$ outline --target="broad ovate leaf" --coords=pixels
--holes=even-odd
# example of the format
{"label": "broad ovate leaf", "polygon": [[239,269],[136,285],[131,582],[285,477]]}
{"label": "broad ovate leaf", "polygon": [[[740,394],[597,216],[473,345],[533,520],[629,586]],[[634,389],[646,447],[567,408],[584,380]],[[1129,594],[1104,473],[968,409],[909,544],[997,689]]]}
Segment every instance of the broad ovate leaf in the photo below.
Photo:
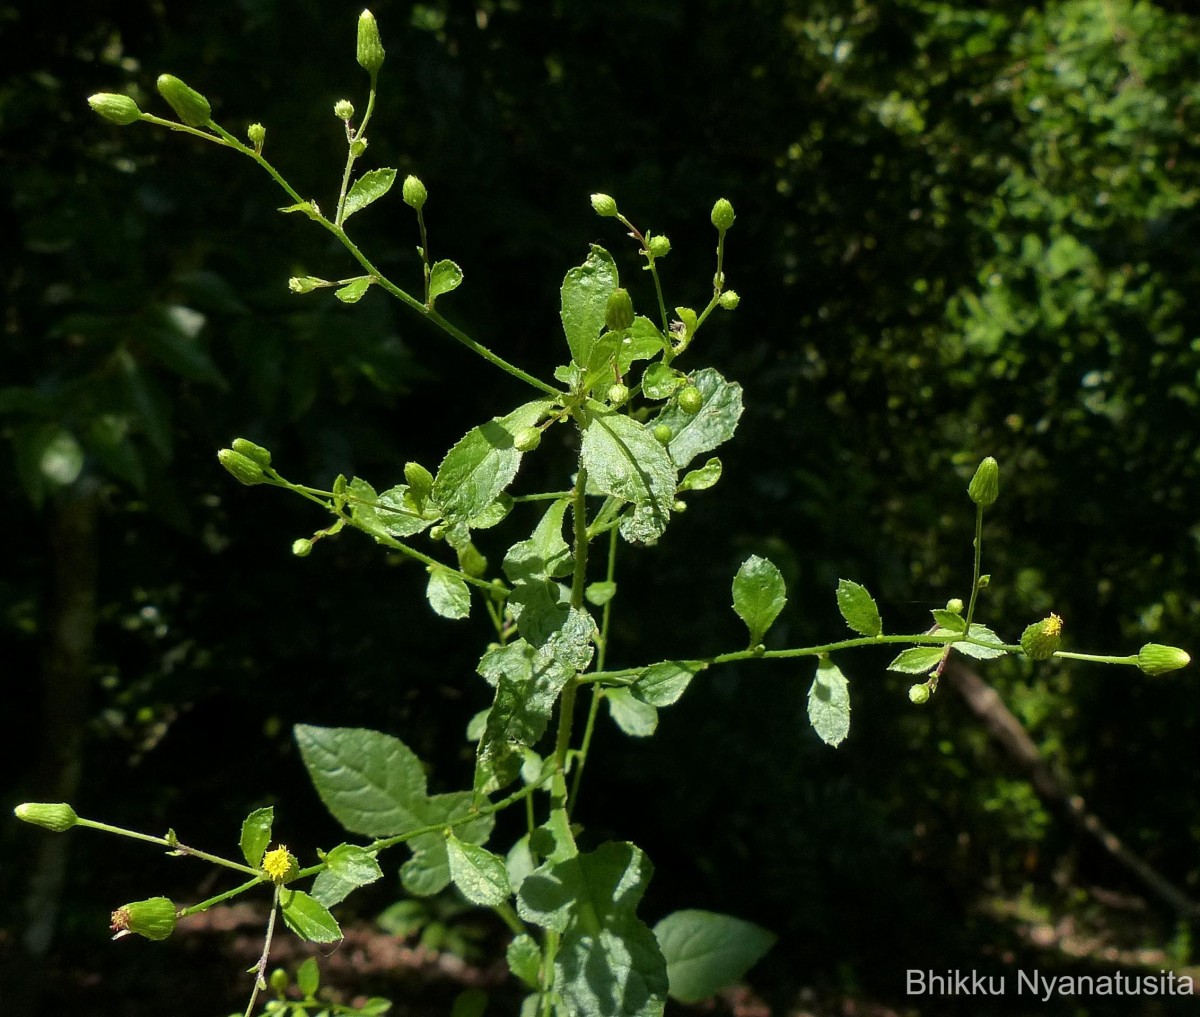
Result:
{"label": "broad ovate leaf", "polygon": [[397,170],[389,168],[380,168],[365,172],[352,184],[343,207],[343,222],[355,213],[378,199],[388,192],[395,180]]}
{"label": "broad ovate leaf", "polygon": [[848,734],[850,721],[850,707],[848,683],[841,670],[827,658],[822,658],[818,665],[816,675],[808,695],[808,717],[815,731],[822,740],[833,747],[839,745]]}
{"label": "broad ovate leaf", "polygon": [[713,995],[719,990],[735,983],[772,947],[777,937],[767,930],[753,923],[722,914],[699,910],[686,910],[672,913],[661,920],[653,930],[667,964],[670,997],[684,1003],[696,1003]]}

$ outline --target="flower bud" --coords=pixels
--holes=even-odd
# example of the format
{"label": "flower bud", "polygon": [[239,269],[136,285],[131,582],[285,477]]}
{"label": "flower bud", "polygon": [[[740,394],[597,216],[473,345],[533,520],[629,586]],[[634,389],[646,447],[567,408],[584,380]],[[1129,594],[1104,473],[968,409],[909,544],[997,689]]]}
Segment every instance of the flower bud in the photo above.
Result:
{"label": "flower bud", "polygon": [[177,909],[171,900],[165,897],[156,897],[127,904],[113,912],[111,918],[111,929],[116,939],[129,934],[135,934],[154,941],[164,940],[170,936],[174,930],[177,918]]}
{"label": "flower bud", "polygon": [[72,807],[65,803],[23,803],[14,808],[14,814],[19,820],[57,832],[65,832],[77,823],[78,818]]}
{"label": "flower bud", "polygon": [[350,152],[354,158],[360,158],[366,151],[369,144],[369,139],[365,137],[360,138],[355,138],[350,145]]}
{"label": "flower bud", "polygon": [[631,298],[626,289],[618,287],[611,292],[607,300],[605,323],[606,328],[611,331],[621,331],[630,327],[634,319],[634,311]]}
{"label": "flower bud", "polygon": [[288,282],[288,287],[291,292],[299,294],[309,293],[318,288],[329,285],[328,281],[315,277],[291,277]]}
{"label": "flower bud", "polygon": [[266,128],[260,123],[251,123],[247,129],[247,137],[256,151],[261,152],[265,141]]}
{"label": "flower bud", "polygon": [[1031,624],[1025,628],[1020,639],[1021,650],[1031,659],[1037,661],[1049,659],[1058,649],[1061,641],[1062,619],[1051,612],[1048,618]]}
{"label": "flower bud", "polygon": [[422,209],[427,199],[427,190],[422,181],[414,175],[408,175],[402,183],[402,195],[404,202],[417,211]]}
{"label": "flower bud", "polygon": [[297,859],[289,852],[285,846],[282,845],[266,853],[262,861],[262,868],[265,874],[276,884],[282,884],[295,875],[299,869]]}
{"label": "flower bud", "polygon": [[97,93],[88,98],[88,104],[94,111],[105,119],[115,124],[124,126],[135,122],[143,115],[134,100],[126,95],[114,93]]}
{"label": "flower bud", "polygon": [[289,979],[286,971],[281,968],[276,968],[271,973],[269,977],[268,983],[271,989],[276,995],[281,997],[285,994],[289,984]]}
{"label": "flower bud", "polygon": [[513,439],[514,448],[521,453],[533,451],[539,446],[541,439],[541,431],[536,427],[526,427],[516,432]]}
{"label": "flower bud", "polygon": [[999,468],[995,457],[988,456],[980,464],[968,488],[968,493],[972,501],[983,508],[989,506],[997,500],[999,487]]}
{"label": "flower bud", "polygon": [[233,451],[245,456],[264,468],[271,466],[271,454],[269,450],[244,438],[237,438],[230,444]]}
{"label": "flower bud", "polygon": [[952,598],[947,603],[945,609],[951,613],[958,615],[961,615],[964,609],[964,601],[960,598]]}
{"label": "flower bud", "polygon": [[652,433],[654,438],[660,443],[664,445],[669,444],[673,437],[673,432],[671,426],[661,423],[654,426]]}
{"label": "flower bud", "polygon": [[349,100],[341,99],[336,102],[334,106],[334,114],[339,120],[346,121],[350,120],[354,114],[354,106]]}
{"label": "flower bud", "polygon": [[727,199],[722,198],[717,200],[713,207],[710,218],[713,226],[723,233],[732,227],[735,217],[733,206]]}
{"label": "flower bud", "polygon": [[676,513],[682,513],[686,511],[688,507],[687,502],[681,499],[677,499],[673,501],[672,507],[672,511]]}
{"label": "flower bud", "polygon": [[688,385],[681,390],[678,396],[678,402],[681,409],[688,414],[695,414],[703,407],[704,401],[703,395],[699,389],[693,385]]}
{"label": "flower bud", "polygon": [[614,407],[618,407],[624,404],[628,400],[630,393],[629,388],[622,383],[616,383],[609,388],[607,394],[608,402]]}
{"label": "flower bud", "polygon": [[306,538],[298,538],[293,542],[291,550],[294,556],[301,557],[307,557],[311,552],[313,548],[313,540]]}
{"label": "flower bud", "polygon": [[223,449],[218,452],[218,458],[222,466],[241,483],[248,486],[257,485],[264,481],[263,469],[257,462],[243,454],[230,449]]}
{"label": "flower bud", "polygon": [[734,310],[740,304],[740,296],[735,290],[729,290],[722,293],[718,300],[721,307],[726,310]]}
{"label": "flower bud", "polygon": [[375,19],[369,10],[364,9],[359,18],[357,36],[357,62],[375,79],[384,61],[385,53]]}
{"label": "flower bud", "polygon": [[930,697],[930,689],[926,683],[913,684],[908,691],[908,696],[911,702],[917,705],[921,705],[927,703]]}
{"label": "flower bud", "polygon": [[617,216],[618,212],[617,204],[614,198],[609,195],[602,193],[595,193],[590,196],[591,204],[596,213],[602,217],[613,217]]}
{"label": "flower bud", "polygon": [[181,80],[173,75],[163,74],[157,80],[157,89],[183,123],[191,127],[202,127],[211,122],[211,107],[207,99],[201,94],[188,86]]}
{"label": "flower bud", "polygon": [[1141,671],[1150,676],[1158,676],[1187,666],[1190,662],[1190,654],[1179,648],[1160,644],[1148,643],[1140,649],[1137,659],[1137,665]]}
{"label": "flower bud", "polygon": [[671,245],[669,239],[664,235],[651,235],[648,239],[647,246],[652,256],[656,258],[661,258],[666,256],[671,250]]}

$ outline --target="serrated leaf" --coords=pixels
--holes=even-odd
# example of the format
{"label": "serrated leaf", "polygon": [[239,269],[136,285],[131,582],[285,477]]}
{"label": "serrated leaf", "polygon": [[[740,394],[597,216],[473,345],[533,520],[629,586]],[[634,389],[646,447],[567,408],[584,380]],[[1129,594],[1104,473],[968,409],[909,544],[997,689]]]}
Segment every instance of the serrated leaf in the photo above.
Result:
{"label": "serrated leaf", "polygon": [[617,363],[622,377],[629,371],[633,363],[655,357],[669,346],[663,334],[649,318],[640,315],[635,317],[634,322],[621,342],[617,351]]}
{"label": "serrated leaf", "polygon": [[342,220],[343,222],[358,211],[385,195],[394,183],[397,173],[396,169],[386,168],[378,168],[363,173],[352,185],[344,203]]}
{"label": "serrated leaf", "polygon": [[349,304],[356,303],[366,294],[372,283],[372,278],[364,276],[353,280],[335,291],[334,295],[342,302]]}
{"label": "serrated leaf", "polygon": [[700,390],[703,400],[700,410],[694,414],[685,413],[674,398],[650,425],[665,424],[671,428],[673,436],[667,447],[677,469],[685,467],[700,454],[711,451],[732,438],[743,410],[741,385],[726,381],[714,368],[703,368],[690,376],[691,383]]}
{"label": "serrated leaf", "polygon": [[[373,508],[374,516],[384,531],[394,537],[402,539],[416,535],[424,530],[440,517],[434,505],[427,501],[428,494],[419,503],[408,486],[401,484],[378,494]],[[418,508],[420,503],[425,509]]]}
{"label": "serrated leaf", "polygon": [[888,666],[888,670],[911,674],[919,674],[927,672],[939,664],[944,654],[944,647],[938,646],[918,646],[901,651]]}
{"label": "serrated leaf", "polygon": [[634,737],[648,737],[653,735],[657,727],[658,718],[657,709],[641,700],[634,697],[630,690],[625,688],[614,688],[606,691],[605,696],[612,719],[625,734]]}
{"label": "serrated leaf", "polygon": [[540,984],[539,979],[542,957],[540,948],[536,941],[529,934],[523,934],[516,937],[510,942],[506,951],[506,958],[510,972],[530,988],[539,988]]}
{"label": "serrated leaf", "polygon": [[481,846],[464,842],[451,832],[445,837],[451,878],[454,884],[468,901],[481,906],[494,907],[507,900],[511,893],[504,860]]}
{"label": "serrated leaf", "polygon": [[623,414],[615,413],[597,403],[589,402],[590,417],[583,430],[580,451],[580,463],[588,471],[588,490],[608,494],[633,504],[635,510],[621,520],[620,533],[631,543],[654,544],[667,527],[675,492],[675,469],[667,452],[644,425]]}
{"label": "serrated leaf", "polygon": [[965,631],[966,625],[966,620],[961,614],[942,609],[936,609],[931,612],[934,619],[940,629],[948,633],[961,633]]}
{"label": "serrated leaf", "polygon": [[719,990],[735,983],[774,945],[777,937],[761,926],[726,915],[700,910],[686,910],[672,913],[660,921],[653,930],[667,964],[670,997],[685,1003],[696,1003],[713,995]]}
{"label": "serrated leaf", "polygon": [[971,640],[977,640],[986,645],[969,642],[958,642],[954,643],[954,649],[967,656],[982,660],[995,659],[1005,655],[1004,642],[996,633],[989,628],[976,622],[972,622],[969,633]]}
{"label": "serrated leaf", "polygon": [[778,616],[787,601],[784,581],[777,567],[767,559],[752,554],[740,567],[732,583],[733,608],[749,629],[751,645],[757,644]]}
{"label": "serrated leaf", "polygon": [[872,637],[880,635],[882,631],[882,623],[876,603],[866,588],[856,582],[840,579],[836,595],[839,610],[847,624],[852,630],[862,635]]}
{"label": "serrated leaf", "polygon": [[336,942],[343,937],[339,925],[327,908],[313,897],[302,891],[293,891],[284,889],[280,896],[280,910],[287,926],[296,934],[306,941],[320,943]]}
{"label": "serrated leaf", "polygon": [[427,599],[434,611],[442,617],[453,620],[463,619],[469,616],[471,602],[469,589],[465,581],[456,573],[445,567],[434,566],[429,575],[426,593]]}
{"label": "serrated leaf", "polygon": [[[416,837],[407,843],[414,855],[401,867],[401,883],[408,892],[417,896],[430,896],[442,892],[451,881],[450,869],[445,836],[440,832],[432,832]],[[473,844],[481,844],[487,841],[494,824],[494,815],[478,815],[476,796],[471,792],[464,791],[432,796],[428,799],[424,815],[424,826],[454,824],[453,829],[460,840]]]}
{"label": "serrated leaf", "polygon": [[457,289],[463,281],[464,276],[461,269],[455,262],[448,260],[439,260],[433,264],[430,271],[429,288],[429,300],[430,306],[440,296]]}
{"label": "serrated leaf", "polygon": [[850,719],[850,707],[848,682],[838,667],[826,658],[818,664],[815,678],[808,695],[808,717],[815,731],[822,740],[832,746],[837,746],[848,735]]}
{"label": "serrated leaf", "polygon": [[266,807],[255,810],[247,816],[242,825],[239,844],[243,855],[248,865],[255,868],[261,866],[265,851],[270,841],[273,822],[273,807]]}
{"label": "serrated leaf", "polygon": [[537,400],[525,404],[506,416],[497,418],[472,429],[449,451],[439,467],[433,486],[433,496],[447,518],[465,522],[487,510],[516,476],[523,455],[514,447],[513,438],[515,433],[536,423],[552,404],[549,400]]}
{"label": "serrated leaf", "polygon": [[721,459],[714,457],[708,460],[704,466],[699,469],[688,472],[679,483],[677,490],[680,493],[687,491],[699,491],[708,489],[714,486],[721,478],[723,469]]}
{"label": "serrated leaf", "polygon": [[618,285],[618,273],[611,255],[602,247],[592,245],[587,259],[582,265],[568,271],[561,289],[561,319],[573,362],[582,368],[586,368],[590,360],[592,349],[604,327],[608,297]]}
{"label": "serrated leaf", "polygon": [[330,907],[342,901],[355,889],[380,879],[382,872],[374,854],[359,845],[341,844],[329,851],[324,858],[326,868],[317,875],[312,887],[312,896],[326,907]]}
{"label": "serrated leaf", "polygon": [[652,665],[641,673],[631,687],[633,694],[642,701],[654,707],[665,707],[673,704],[681,697],[694,675],[704,669],[705,665],[671,661]]}
{"label": "serrated leaf", "polygon": [[502,567],[507,577],[514,582],[555,577],[569,574],[572,562],[571,551],[562,534],[565,515],[569,502],[565,498],[552,503],[543,515],[529,539],[514,544],[506,554]]}

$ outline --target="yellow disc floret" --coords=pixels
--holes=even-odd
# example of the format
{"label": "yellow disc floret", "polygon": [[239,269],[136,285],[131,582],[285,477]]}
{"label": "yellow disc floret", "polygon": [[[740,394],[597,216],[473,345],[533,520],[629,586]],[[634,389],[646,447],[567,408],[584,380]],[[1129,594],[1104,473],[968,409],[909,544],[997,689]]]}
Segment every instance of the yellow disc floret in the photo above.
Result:
{"label": "yellow disc floret", "polygon": [[296,858],[287,850],[286,846],[281,845],[276,848],[267,852],[263,858],[262,867],[266,875],[276,884],[282,884],[299,870]]}

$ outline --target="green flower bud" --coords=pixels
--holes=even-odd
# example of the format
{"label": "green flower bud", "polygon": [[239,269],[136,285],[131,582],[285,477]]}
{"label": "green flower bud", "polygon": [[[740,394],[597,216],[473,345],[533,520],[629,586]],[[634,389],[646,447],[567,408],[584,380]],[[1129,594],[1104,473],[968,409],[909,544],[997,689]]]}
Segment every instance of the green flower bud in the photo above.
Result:
{"label": "green flower bud", "polygon": [[88,104],[94,111],[105,119],[115,124],[124,126],[135,122],[143,115],[134,100],[126,95],[113,93],[97,93],[88,98]]}
{"label": "green flower bud", "polygon": [[609,388],[607,395],[608,401],[612,406],[617,407],[621,406],[628,400],[630,393],[629,387],[621,383],[616,383]]}
{"label": "green flower bud", "polygon": [[735,290],[728,290],[721,294],[718,301],[721,307],[726,310],[734,310],[740,304],[740,296]]}
{"label": "green flower bud", "polygon": [[434,541],[440,541],[444,539],[445,535],[445,526],[439,524],[430,528],[429,533],[430,539]]}
{"label": "green flower bud", "polygon": [[366,151],[369,143],[369,139],[365,138],[355,138],[350,145],[350,151],[354,158],[360,158]]}
{"label": "green flower bud", "polygon": [[158,941],[168,938],[175,929],[177,917],[177,909],[171,900],[165,897],[157,897],[124,905],[111,914],[111,929],[116,939],[129,934],[135,934],[151,940]]}
{"label": "green flower bud", "polygon": [[385,53],[375,19],[369,10],[363,10],[359,18],[357,36],[357,62],[374,78],[378,73],[384,61]]}
{"label": "green flower bud", "polygon": [[233,451],[245,456],[264,468],[271,466],[271,453],[267,449],[244,438],[237,438],[230,444]]}
{"label": "green flower bud", "polygon": [[318,288],[329,285],[328,281],[315,277],[291,277],[288,282],[288,287],[291,292],[299,294],[309,293]]}
{"label": "green flower bud", "polygon": [[634,319],[634,311],[631,298],[626,289],[618,287],[610,293],[606,308],[605,327],[611,331],[621,331],[630,327]]}
{"label": "green flower bud", "polygon": [[1061,641],[1062,619],[1053,613],[1047,618],[1031,624],[1025,628],[1020,639],[1021,650],[1031,659],[1037,661],[1049,659],[1058,649]]}
{"label": "green flower bud", "polygon": [[652,433],[654,438],[663,445],[669,444],[673,437],[673,432],[670,426],[666,424],[661,423],[654,426]]}
{"label": "green flower bud", "polygon": [[307,557],[311,552],[313,548],[313,540],[306,538],[297,538],[292,545],[292,554],[298,557]]}
{"label": "green flower bud", "polygon": [[266,128],[260,123],[251,123],[247,129],[247,137],[256,151],[261,152],[265,141]]}
{"label": "green flower bud", "polygon": [[661,258],[666,256],[671,250],[671,245],[669,239],[663,235],[652,235],[648,238],[647,245],[652,256],[656,258]]}
{"label": "green flower bud", "polygon": [[678,396],[678,402],[681,409],[688,414],[695,414],[701,409],[704,403],[703,393],[694,385],[688,385],[681,390]]}
{"label": "green flower bud", "polygon": [[264,481],[263,469],[257,462],[243,454],[230,449],[223,449],[218,452],[218,458],[222,466],[241,483],[248,486],[258,485]]}
{"label": "green flower bud", "polygon": [[595,193],[590,196],[591,204],[596,213],[602,217],[613,217],[617,216],[618,212],[617,204],[614,198],[609,195],[601,193]]}
{"label": "green flower bud", "polygon": [[527,427],[522,429],[515,434],[513,439],[514,447],[518,451],[523,453],[533,451],[539,446],[541,439],[541,430],[536,427]]}
{"label": "green flower bud", "polygon": [[334,108],[334,114],[339,120],[346,121],[350,120],[354,114],[354,106],[349,100],[341,99],[336,102]]}
{"label": "green flower bud", "polygon": [[968,493],[972,501],[983,508],[989,506],[997,500],[999,488],[999,468],[995,457],[988,456],[982,461],[968,487]]}
{"label": "green flower bud", "polygon": [[677,513],[682,513],[686,511],[688,507],[687,503],[681,499],[677,499],[673,501],[672,510]]}
{"label": "green flower bud", "polygon": [[23,803],[14,808],[14,814],[19,820],[57,832],[65,832],[77,823],[78,818],[72,807],[65,803]]}
{"label": "green flower bud", "polygon": [[735,217],[733,206],[727,199],[722,198],[717,200],[713,207],[710,218],[713,226],[723,233],[732,227]]}
{"label": "green flower bud", "polygon": [[404,202],[417,211],[422,209],[427,199],[427,191],[425,186],[419,178],[413,175],[408,175],[402,183],[402,195]]}
{"label": "green flower bud", "polygon": [[287,972],[281,968],[276,968],[271,973],[268,980],[268,983],[271,989],[277,996],[281,997],[285,994],[289,984],[289,978]]}
{"label": "green flower bud", "polygon": [[912,685],[908,691],[908,696],[911,702],[917,705],[921,705],[927,703],[930,697],[930,689],[926,683]]}
{"label": "green flower bud", "polygon": [[964,609],[964,601],[960,598],[951,598],[946,605],[946,610],[954,614],[961,615]]}
{"label": "green flower bud", "polygon": [[158,91],[171,107],[182,122],[191,127],[201,127],[211,123],[211,106],[206,98],[173,75],[163,74],[157,80]]}
{"label": "green flower bud", "polygon": [[1158,676],[1187,666],[1190,662],[1190,655],[1180,648],[1160,644],[1148,643],[1140,649],[1137,659],[1137,665],[1141,671],[1150,676]]}

